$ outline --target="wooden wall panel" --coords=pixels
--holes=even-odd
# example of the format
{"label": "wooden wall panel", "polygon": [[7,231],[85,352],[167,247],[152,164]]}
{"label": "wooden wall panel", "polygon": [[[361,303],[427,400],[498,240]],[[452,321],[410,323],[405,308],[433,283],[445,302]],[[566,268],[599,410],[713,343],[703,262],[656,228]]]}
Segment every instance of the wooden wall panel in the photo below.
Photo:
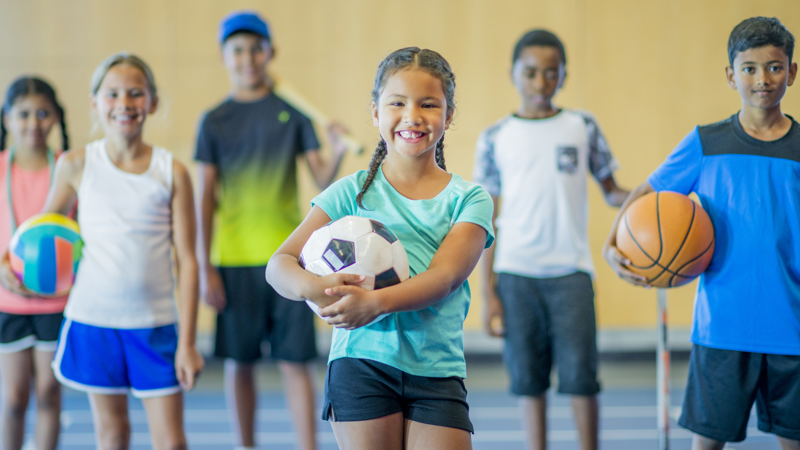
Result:
{"label": "wooden wall panel", "polygon": [[[147,125],[147,138],[172,150],[180,160],[191,165],[196,128],[201,113],[222,100],[228,90],[227,76],[220,62],[215,32],[220,18],[233,9],[255,8],[269,19],[278,53],[271,68],[325,112],[342,120],[370,150],[378,137],[369,117],[370,92],[378,62],[393,49],[413,45],[435,49],[449,60],[457,76],[457,116],[446,142],[448,169],[470,179],[475,140],[482,129],[517,107],[517,97],[509,78],[511,48],[519,36],[532,27],[547,27],[561,36],[568,51],[568,79],[557,103],[595,113],[621,165],[616,179],[629,188],[641,183],[694,125],[719,121],[739,109],[739,97],[724,82],[727,37],[734,24],[753,15],[777,16],[800,37],[800,7],[795,0],[748,1],[636,0],[494,0],[411,0],[403,2],[378,2],[366,0],[221,1],[213,0],[133,0],[125,3],[96,0],[0,0],[0,88],[22,73],[37,73],[52,81],[66,107],[73,144],[81,145],[95,138],[88,106],[89,82],[92,71],[107,55],[124,49],[138,54],[152,65],[161,93],[161,108]],[[598,274],[596,281],[598,319],[601,329],[647,327],[655,323],[655,292],[634,288],[616,279],[602,260],[600,249],[616,211],[604,205],[596,185],[590,182],[590,237]],[[672,322],[680,327],[690,324],[693,288],[685,287],[670,293]],[[465,327],[475,330],[480,327],[481,294],[478,277],[472,276],[473,304]],[[341,175],[366,167],[372,150],[357,158],[349,154],[342,167]],[[797,114],[800,96],[793,87],[784,101],[784,111]],[[303,200],[309,200],[315,191],[306,172],[301,175]],[[211,324],[206,310],[203,323]]]}

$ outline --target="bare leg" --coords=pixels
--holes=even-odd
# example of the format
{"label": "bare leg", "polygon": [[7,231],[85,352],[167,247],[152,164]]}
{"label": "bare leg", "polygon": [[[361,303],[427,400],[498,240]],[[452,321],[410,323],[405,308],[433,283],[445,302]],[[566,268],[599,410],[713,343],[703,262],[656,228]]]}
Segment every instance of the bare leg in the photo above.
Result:
{"label": "bare leg", "polygon": [[599,417],[597,396],[592,396],[572,396],[572,404],[575,421],[581,444],[583,450],[598,450],[598,425]]}
{"label": "bare leg", "polygon": [[121,450],[128,449],[130,445],[131,428],[128,415],[128,404],[126,395],[118,394],[113,395],[90,393],[89,396],[92,412],[98,449],[107,450]]}
{"label": "bare leg", "polygon": [[278,366],[281,372],[285,390],[287,402],[292,415],[295,428],[297,432],[300,444],[299,448],[306,450],[316,450],[316,437],[315,402],[311,371],[311,365],[306,363],[296,363],[285,361],[279,361]]}
{"label": "bare leg", "polygon": [[692,450],[722,450],[725,444],[724,442],[717,441],[694,433],[692,443]]}
{"label": "bare leg", "polygon": [[255,447],[254,431],[255,427],[255,416],[257,400],[255,373],[255,364],[237,362],[231,359],[226,359],[224,369],[224,381],[226,398],[231,421],[234,431],[238,438],[238,445],[246,447]]}
{"label": "bare leg", "polygon": [[796,440],[792,440],[780,437],[777,438],[782,450],[800,450],[800,441]]}
{"label": "bare leg", "polygon": [[[341,450],[402,450],[404,446],[404,419],[402,413],[398,413],[370,420],[349,422],[340,422],[330,421],[338,445]],[[432,449],[437,447],[429,445],[424,448]]]}
{"label": "bare leg", "polygon": [[405,437],[407,450],[425,450],[429,449],[446,450],[472,450],[471,436],[469,432],[461,429],[430,425],[406,420],[406,428]]}
{"label": "bare leg", "polygon": [[36,444],[38,450],[56,450],[58,443],[60,428],[61,394],[61,389],[50,364],[53,359],[54,351],[36,351],[34,353],[36,394],[37,398],[36,423]]}
{"label": "bare leg", "polygon": [[153,448],[157,450],[182,450],[188,448],[184,431],[183,414],[183,400],[182,393],[180,392],[170,395],[143,399],[143,403],[146,410]]}
{"label": "bare leg", "polygon": [[526,396],[520,397],[519,401],[522,412],[522,424],[526,434],[526,441],[529,450],[545,450],[547,447],[547,435],[546,412],[547,404],[546,393],[535,397]]}
{"label": "bare leg", "polygon": [[0,380],[2,380],[2,425],[0,432],[2,436],[2,449],[7,450],[19,450],[24,443],[25,421],[25,414],[28,407],[33,366],[33,349],[29,348],[18,352],[0,354]]}

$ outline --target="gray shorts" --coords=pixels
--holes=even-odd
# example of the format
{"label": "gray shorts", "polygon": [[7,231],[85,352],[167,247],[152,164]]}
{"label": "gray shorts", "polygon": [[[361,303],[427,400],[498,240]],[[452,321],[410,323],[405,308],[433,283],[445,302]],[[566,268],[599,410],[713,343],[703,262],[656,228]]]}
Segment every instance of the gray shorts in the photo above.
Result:
{"label": "gray shorts", "polygon": [[598,356],[596,344],[596,330],[593,287],[591,278],[586,272],[576,272],[565,276],[549,278],[534,278],[502,273],[498,274],[497,291],[504,308],[505,339],[504,360],[511,379],[511,393],[524,396],[540,396],[550,387],[550,374],[554,363],[558,373],[558,393],[587,396],[596,394],[601,390],[597,378]]}

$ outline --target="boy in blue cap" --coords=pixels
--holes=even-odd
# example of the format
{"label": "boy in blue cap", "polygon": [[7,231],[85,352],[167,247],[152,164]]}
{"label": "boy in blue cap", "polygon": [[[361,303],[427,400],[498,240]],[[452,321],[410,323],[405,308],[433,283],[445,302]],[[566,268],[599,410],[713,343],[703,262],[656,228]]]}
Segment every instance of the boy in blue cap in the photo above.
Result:
{"label": "boy in blue cap", "polygon": [[520,96],[519,108],[484,131],[478,140],[473,180],[488,190],[495,203],[496,244],[484,251],[482,268],[486,303],[485,320],[489,335],[505,337],[504,358],[511,380],[511,391],[519,397],[528,444],[531,449],[546,449],[546,398],[553,362],[558,367],[559,393],[570,394],[582,448],[588,450],[597,448],[598,430],[598,392],[594,294],[591,275],[594,271],[588,240],[587,178],[590,173],[598,183],[608,204],[620,206],[629,192],[617,186],[613,173],[617,164],[596,121],[589,113],[556,107],[552,101],[566,79],[566,55],[563,44],[555,34],[540,29],[530,31],[519,39],[513,51],[511,77]]}
{"label": "boy in blue cap", "polygon": [[798,65],[792,61],[794,37],[776,18],[754,17],[737,24],[728,39],[727,84],[738,91],[742,101],[741,110],[719,123],[694,128],[642,185],[635,189],[624,203],[604,248],[604,256],[616,273],[631,284],[644,285],[646,280],[625,268],[631,263],[616,249],[616,230],[627,206],[649,192],[667,190],[688,194],[695,191],[715,226],[715,253],[706,271],[700,277],[695,302],[691,355],[687,387],[679,424],[694,432],[693,450],[722,449],[726,442],[744,441],[752,404],[756,403],[759,429],[777,435],[782,449],[800,449],[800,262],[800,125],[791,117],[782,113],[780,103],[788,86],[793,85]]}
{"label": "boy in blue cap", "polygon": [[201,279],[207,303],[218,311],[215,356],[225,358],[225,389],[232,418],[241,447],[253,447],[256,404],[255,363],[260,357],[261,340],[269,340],[272,358],[277,360],[285,385],[287,401],[298,433],[301,449],[315,449],[314,393],[309,363],[317,356],[312,312],[305,304],[283,299],[267,284],[264,275],[265,267],[271,256],[301,221],[297,182],[297,158],[304,158],[319,189],[327,187],[333,180],[345,151],[338,128],[329,130],[333,151],[332,158],[324,159],[311,121],[272,91],[274,82],[266,70],[275,53],[267,23],[254,11],[235,11],[220,22],[218,38],[223,62],[231,82],[231,96],[204,115],[200,126],[195,159],[199,162],[200,209]]}

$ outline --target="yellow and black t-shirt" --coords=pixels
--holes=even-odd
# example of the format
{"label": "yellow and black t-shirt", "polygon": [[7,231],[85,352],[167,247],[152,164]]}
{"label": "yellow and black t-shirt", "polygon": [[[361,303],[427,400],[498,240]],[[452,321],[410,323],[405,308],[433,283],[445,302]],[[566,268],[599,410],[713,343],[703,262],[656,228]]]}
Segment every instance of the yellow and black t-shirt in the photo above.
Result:
{"label": "yellow and black t-shirt", "polygon": [[244,103],[228,99],[206,114],[202,119],[199,131],[195,159],[201,162],[215,165],[219,173],[221,189],[215,216],[211,255],[212,263],[225,267],[265,265],[272,255],[301,221],[298,197],[296,157],[307,151],[318,149],[319,145],[312,122],[306,117],[278,96],[272,94],[254,102]]}

